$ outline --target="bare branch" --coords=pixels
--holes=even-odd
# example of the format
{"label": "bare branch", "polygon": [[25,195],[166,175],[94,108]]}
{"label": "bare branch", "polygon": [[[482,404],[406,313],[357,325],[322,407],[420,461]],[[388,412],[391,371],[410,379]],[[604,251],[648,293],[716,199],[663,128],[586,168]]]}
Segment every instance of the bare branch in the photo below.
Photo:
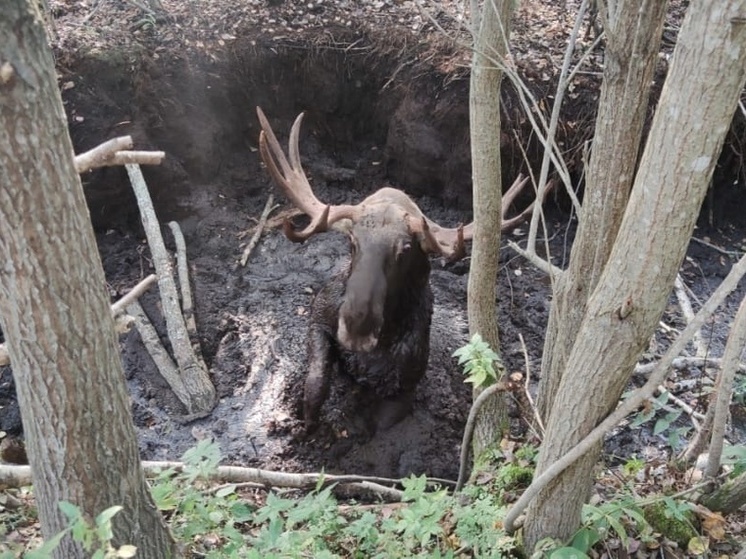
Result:
{"label": "bare branch", "polygon": [[[402,492],[394,487],[402,485],[402,479],[368,476],[323,474],[325,473],[290,473],[235,466],[218,466],[214,479],[226,483],[255,483],[267,488],[274,487],[305,489],[314,489],[321,481],[324,487],[333,484],[354,484],[360,488],[371,490],[377,494],[391,500],[401,500]],[[0,465],[0,485],[11,487],[19,487],[32,484],[30,466]],[[155,477],[168,468],[180,473],[184,468],[184,463],[172,461],[142,461],[142,467],[148,477]],[[453,481],[436,478],[428,478],[428,484],[436,486],[453,485]]]}
{"label": "bare branch", "polygon": [[8,350],[7,351],[6,346],[3,342],[3,344],[0,344],[0,366],[6,366],[10,364],[10,360]]}
{"label": "bare branch", "polygon": [[705,476],[711,478],[715,477],[719,471],[726,425],[728,417],[733,385],[741,354],[746,346],[746,296],[742,301],[736,314],[724,352],[722,366],[716,386],[715,410],[714,414],[708,462],[705,471]]}
{"label": "bare branch", "polygon": [[91,169],[103,166],[119,151],[129,149],[133,147],[133,141],[131,136],[121,136],[107,141],[92,149],[79,155],[75,156],[75,163],[76,171],[81,174]]}
{"label": "bare branch", "polygon": [[133,147],[133,141],[131,136],[121,136],[107,141],[94,148],[75,157],[75,163],[76,171],[81,174],[92,169],[107,166],[113,166],[138,163],[136,164],[159,165],[165,156],[165,152],[159,151],[126,151]]}
{"label": "bare branch", "polygon": [[269,215],[274,208],[273,203],[274,199],[271,193],[268,198],[252,237],[243,252],[240,262],[242,266],[245,266],[251,253],[255,247],[266,225]]}
{"label": "bare branch", "polygon": [[195,354],[203,369],[208,370],[203,358],[196,325],[191,287],[189,276],[189,270],[186,252],[186,245],[183,234],[177,222],[169,222],[168,225],[172,232],[176,246],[177,268],[182,303],[181,305],[188,335]]}
{"label": "bare branch", "polygon": [[111,311],[113,318],[125,311],[126,307],[136,300],[150,288],[158,279],[157,275],[151,274],[141,281],[127,293],[117,301],[111,305]]}
{"label": "bare branch", "polygon": [[189,394],[189,402],[186,406],[188,414],[195,415],[212,409],[216,401],[216,393],[204,365],[195,353],[191,345],[183,315],[179,306],[178,294],[173,275],[173,268],[161,234],[160,227],[143,175],[137,164],[127,164],[126,168],[136,196],[140,210],[143,225],[156,269],[163,310],[168,334],[184,385]]}

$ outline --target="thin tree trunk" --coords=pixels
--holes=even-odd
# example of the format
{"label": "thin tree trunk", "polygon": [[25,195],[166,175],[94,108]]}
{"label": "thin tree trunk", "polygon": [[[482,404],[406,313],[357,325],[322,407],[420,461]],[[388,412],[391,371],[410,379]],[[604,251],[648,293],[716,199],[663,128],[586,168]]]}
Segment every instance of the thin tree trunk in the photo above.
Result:
{"label": "thin tree trunk", "polygon": [[[478,13],[473,13],[475,40],[470,86],[470,110],[474,221],[475,232],[473,240],[467,299],[470,334],[479,333],[499,355],[499,335],[497,321],[497,276],[501,230],[501,205],[502,189],[500,150],[500,89],[502,73],[488,58],[503,58],[507,49],[512,0],[486,0],[480,18]],[[499,439],[507,423],[507,407],[502,394],[498,393],[482,409],[475,426],[474,451],[476,456],[485,448]]]}
{"label": "thin tree trunk", "polygon": [[551,409],[563,371],[584,314],[588,298],[595,288],[605,266],[619,228],[633,182],[647,109],[649,96],[667,4],[666,0],[646,0],[642,3],[610,0],[601,9],[606,11],[606,47],[604,53],[604,74],[583,203],[583,214],[572,249],[568,269],[557,278],[545,340],[537,403],[540,415],[545,422]]}
{"label": "thin tree trunk", "polygon": [[[0,15],[0,36],[5,38],[0,65],[0,130],[6,131],[0,148],[0,317],[11,358],[44,538],[49,538],[68,526],[57,504],[63,499],[79,506],[90,519],[113,504],[125,507],[113,520],[115,543],[137,545],[139,558],[163,558],[177,555],[175,545],[152,499],[140,466],[138,448],[101,264],[82,189],[73,161],[73,154],[53,64],[39,13],[25,0],[7,0]],[[67,536],[53,556],[68,559],[87,555]]]}
{"label": "thin tree trunk", "polygon": [[[629,203],[607,264],[590,299],[548,419],[546,435],[538,458],[537,473],[542,472],[592,430],[616,405],[664,309],[695,224],[696,219],[746,77],[746,26],[742,22],[746,0],[712,1],[697,0],[690,4],[637,174]],[[568,538],[579,525],[581,508],[589,492],[600,447],[570,467],[552,484],[538,495],[528,510],[523,534],[529,551],[542,537]]]}

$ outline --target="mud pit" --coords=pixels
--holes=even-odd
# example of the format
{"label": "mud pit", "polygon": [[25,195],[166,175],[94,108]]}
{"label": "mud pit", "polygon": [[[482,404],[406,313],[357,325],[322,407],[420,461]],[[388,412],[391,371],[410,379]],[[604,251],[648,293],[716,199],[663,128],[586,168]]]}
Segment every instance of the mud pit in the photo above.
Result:
{"label": "mud pit", "polygon": [[[258,129],[254,108],[261,104],[284,144],[295,113],[308,109],[300,144],[304,163],[319,198],[332,203],[355,203],[385,183],[407,188],[430,218],[450,227],[470,220],[469,207],[465,81],[443,89],[439,76],[380,94],[388,71],[364,73],[371,61],[327,52],[310,67],[291,50],[280,54],[241,50],[218,69],[176,59],[145,68],[121,89],[118,60],[81,60],[69,76],[75,83],[65,98],[77,152],[113,135],[132,134],[138,148],[165,149],[169,160],[160,168],[144,168],[161,223],[178,220],[186,236],[200,340],[220,401],[209,417],[184,426],[175,419],[186,412],[154,368],[135,331],[122,337],[123,357],[143,459],[175,459],[205,436],[218,441],[225,463],[289,470],[320,470],[391,476],[425,473],[455,479],[462,431],[472,396],[451,353],[469,339],[465,307],[468,260],[447,266],[434,258],[431,279],[435,302],[428,372],[417,390],[413,412],[400,423],[371,437],[361,426],[360,411],[367,403],[365,391],[345,376],[336,376],[322,414],[321,428],[310,437],[304,436],[299,410],[305,374],[307,315],[312,295],[345,264],[349,243],[340,233],[321,233],[302,245],[290,243],[278,229],[266,231],[245,268],[238,264],[246,238],[238,238],[261,212],[270,191],[279,198],[256,152]],[[117,298],[152,270],[135,205],[123,169],[103,169],[83,178],[111,295]],[[517,332],[521,331],[537,356],[547,304],[546,291],[531,273],[503,280],[502,333],[507,365],[523,368]],[[155,291],[141,299],[167,344]],[[235,76],[250,76],[246,81],[228,83]],[[426,99],[435,90],[441,99]]]}

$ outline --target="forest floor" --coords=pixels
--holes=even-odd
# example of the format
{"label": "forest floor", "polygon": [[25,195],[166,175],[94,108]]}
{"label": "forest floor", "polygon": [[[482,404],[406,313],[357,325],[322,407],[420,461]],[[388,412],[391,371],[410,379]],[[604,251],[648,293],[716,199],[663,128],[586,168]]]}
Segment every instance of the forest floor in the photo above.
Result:
{"label": "forest floor", "polygon": [[[413,473],[455,479],[463,429],[472,394],[452,353],[467,342],[466,289],[469,259],[447,265],[434,258],[431,282],[435,299],[429,368],[417,391],[413,412],[398,425],[372,436],[355,426],[364,395],[355,383],[342,375],[334,380],[318,432],[305,437],[298,412],[305,372],[305,341],[311,297],[343,264],[350,250],[344,235],[323,233],[300,245],[289,242],[277,227],[266,230],[245,267],[238,260],[273,186],[258,159],[254,107],[261,104],[283,143],[296,112],[308,111],[301,142],[303,161],[319,198],[332,203],[357,202],[384,183],[408,189],[429,217],[448,227],[470,220],[470,178],[468,162],[468,52],[458,41],[466,41],[464,2],[416,2],[394,0],[358,1],[163,0],[167,16],[152,16],[123,0],[88,2],[50,0],[55,22],[53,43],[60,83],[77,153],[116,135],[133,134],[137,149],[165,149],[168,161],[161,168],[145,170],[161,222],[178,220],[186,236],[199,337],[220,402],[208,417],[184,425],[177,420],[185,411],[160,376],[135,331],[122,336],[123,359],[143,459],[177,459],[204,437],[219,442],[224,463],[289,471],[324,471],[399,477]],[[83,177],[112,301],[154,270],[123,170],[106,168]],[[503,360],[510,371],[538,373],[551,296],[548,279],[503,246],[499,279],[499,316]],[[513,58],[540,101],[550,102],[577,2],[544,3],[521,1],[512,39]],[[746,245],[744,222],[729,220],[728,203],[707,202],[715,220],[702,219],[681,270],[696,309],[717,286]],[[685,413],[668,430],[654,435],[653,420],[635,428],[626,423],[610,434],[605,443],[605,464],[616,465],[634,455],[660,465],[693,429]],[[559,130],[576,177],[583,142],[591,137],[602,55],[597,53],[579,76]],[[508,115],[503,153],[509,180],[526,167],[520,152],[521,140],[535,169],[536,143],[510,94],[503,101]],[[554,264],[563,266],[568,257],[576,224],[560,194],[547,203],[547,237]],[[673,394],[698,411],[704,411],[715,368],[691,368],[673,373],[667,385]],[[710,357],[721,357],[731,319],[746,288],[743,284],[702,331]],[[18,437],[21,427],[10,367],[0,368],[0,431]],[[685,324],[674,296],[645,358],[654,359]],[[728,436],[733,443],[746,441],[746,378],[740,377]],[[662,64],[673,43],[682,8],[674,1],[666,28]],[[141,301],[165,340],[156,293],[148,292]],[[516,407],[512,433],[520,440],[528,431]],[[586,48],[595,39],[588,21],[579,41]],[[527,232],[523,226],[508,236],[520,243]]]}

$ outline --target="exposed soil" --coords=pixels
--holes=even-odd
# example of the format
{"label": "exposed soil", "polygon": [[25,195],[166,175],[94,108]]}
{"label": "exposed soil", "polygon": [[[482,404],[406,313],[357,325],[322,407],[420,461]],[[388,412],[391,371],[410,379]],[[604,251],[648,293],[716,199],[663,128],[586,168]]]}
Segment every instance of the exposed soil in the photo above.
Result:
{"label": "exposed soil", "polygon": [[[418,388],[413,413],[389,430],[370,436],[358,427],[361,388],[343,375],[336,378],[322,414],[322,428],[311,437],[303,437],[298,409],[305,372],[305,337],[311,296],[342,266],[349,252],[346,238],[336,233],[320,234],[302,245],[290,243],[276,228],[265,233],[245,268],[238,264],[247,231],[261,212],[272,187],[256,151],[258,128],[253,109],[262,105],[281,139],[286,139],[292,117],[307,110],[300,146],[318,198],[333,203],[356,202],[386,183],[408,190],[430,218],[449,226],[470,220],[470,170],[468,140],[467,52],[443,38],[411,2],[384,2],[372,12],[368,3],[311,1],[300,13],[293,3],[215,2],[208,14],[183,9],[184,2],[164,2],[171,15],[168,20],[148,22],[132,5],[103,2],[88,24],[82,3],[51,2],[58,20],[56,50],[60,82],[77,153],[115,135],[132,134],[138,149],[162,149],[168,153],[164,166],[144,170],[162,224],[176,219],[185,233],[195,295],[199,338],[221,401],[209,417],[184,425],[175,419],[185,411],[156,371],[136,332],[122,336],[123,357],[143,459],[177,459],[199,439],[210,437],[219,442],[225,463],[289,470],[319,470],[393,476],[421,473],[455,479],[462,431],[472,396],[451,353],[467,341],[466,294],[468,260],[446,266],[434,259],[431,281],[435,299],[429,368]],[[108,167],[82,177],[113,301],[153,270],[124,169]],[[510,370],[526,370],[519,335],[524,337],[532,371],[538,371],[551,293],[546,279],[505,249],[500,277],[500,321],[503,359]],[[524,1],[516,25],[516,56],[538,98],[545,99],[552,88],[574,11]],[[708,211],[719,226],[696,233],[716,245],[742,251],[746,242],[742,224],[728,225],[742,167],[736,148],[725,154]],[[577,174],[582,142],[591,137],[599,77],[588,73],[569,100],[561,132],[573,173]],[[732,258],[694,241],[682,272],[694,294],[703,301],[730,268]],[[521,146],[536,165],[536,143],[512,96],[505,96],[506,138],[502,147],[508,184],[524,167]],[[561,196],[548,204],[550,245],[558,265],[568,256],[574,227]],[[661,436],[622,429],[606,442],[610,455],[623,456],[664,445]],[[0,429],[14,436],[21,430],[9,367],[0,368]],[[691,369],[678,377],[702,379],[678,391],[693,406],[704,405],[706,371]],[[710,347],[720,356],[735,302],[712,321]],[[460,34],[458,3],[444,2],[436,20],[456,35]],[[147,293],[141,300],[166,343],[156,293]],[[683,324],[673,300],[665,321],[678,330]],[[655,342],[663,349],[670,334],[659,333]],[[735,127],[732,147],[743,130]],[[530,25],[537,16],[545,26]]]}

